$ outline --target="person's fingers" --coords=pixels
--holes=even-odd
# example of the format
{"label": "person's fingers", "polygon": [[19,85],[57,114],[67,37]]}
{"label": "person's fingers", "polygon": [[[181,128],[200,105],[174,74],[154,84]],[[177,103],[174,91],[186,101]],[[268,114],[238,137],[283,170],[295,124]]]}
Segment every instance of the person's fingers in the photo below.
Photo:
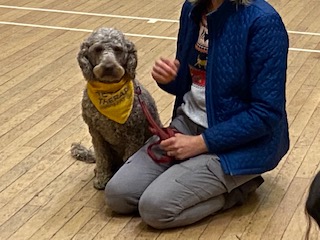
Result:
{"label": "person's fingers", "polygon": [[179,62],[177,59],[173,60],[168,59],[166,58],[160,57],[160,59],[155,61],[151,74],[154,80],[162,84],[166,84],[172,81],[176,77],[180,63]]}
{"label": "person's fingers", "polygon": [[168,61],[160,61],[155,63],[155,67],[159,68],[166,72],[166,75],[173,77],[175,76],[177,72],[177,68],[172,62]]}
{"label": "person's fingers", "polygon": [[168,59],[161,57],[160,59],[162,63],[166,64],[165,65],[164,67],[166,70],[171,72],[171,74],[175,76],[176,75],[180,64],[178,60],[177,59],[173,60]]}
{"label": "person's fingers", "polygon": [[155,65],[152,70],[154,72],[158,74],[159,75],[161,75],[165,78],[171,77],[172,75],[171,73],[167,71],[164,67],[162,67]]}
{"label": "person's fingers", "polygon": [[161,83],[165,84],[169,82],[168,78],[169,77],[163,76],[163,74],[155,69],[153,69],[151,73],[152,76],[154,80],[155,80],[159,83]]}
{"label": "person's fingers", "polygon": [[173,69],[174,68],[176,72],[178,72],[180,65],[180,63],[176,58],[173,62],[173,67],[174,65]]}
{"label": "person's fingers", "polygon": [[160,143],[160,146],[163,147],[168,147],[171,143],[171,141],[172,143],[171,138],[167,138],[169,139],[162,140]]}
{"label": "person's fingers", "polygon": [[180,65],[180,63],[178,59],[176,59],[175,58],[174,63],[176,66],[177,67],[181,66]]}
{"label": "person's fingers", "polygon": [[158,82],[159,83],[166,84],[170,82],[174,79],[174,76],[171,75],[161,69],[154,67],[151,73],[152,76],[154,80]]}
{"label": "person's fingers", "polygon": [[160,143],[161,150],[162,149],[167,152],[169,151],[171,152],[175,152],[177,149],[175,142],[175,138],[173,137],[170,138],[165,140],[162,140]]}

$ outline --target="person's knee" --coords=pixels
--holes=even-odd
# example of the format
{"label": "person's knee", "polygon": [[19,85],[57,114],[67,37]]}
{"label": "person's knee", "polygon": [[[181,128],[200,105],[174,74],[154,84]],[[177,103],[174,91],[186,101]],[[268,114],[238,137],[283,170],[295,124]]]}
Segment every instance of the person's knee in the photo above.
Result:
{"label": "person's knee", "polygon": [[139,204],[139,212],[142,219],[145,223],[154,228],[159,229],[164,229],[169,228],[171,224],[175,219],[176,214],[174,209],[166,204],[166,201],[162,198],[153,194],[143,194],[140,199]]}
{"label": "person's knee", "polygon": [[105,199],[106,203],[111,210],[118,213],[123,214],[128,214],[137,211],[138,198],[135,194],[133,190],[128,187],[128,184],[126,184],[122,182],[111,179],[107,184],[105,188]]}

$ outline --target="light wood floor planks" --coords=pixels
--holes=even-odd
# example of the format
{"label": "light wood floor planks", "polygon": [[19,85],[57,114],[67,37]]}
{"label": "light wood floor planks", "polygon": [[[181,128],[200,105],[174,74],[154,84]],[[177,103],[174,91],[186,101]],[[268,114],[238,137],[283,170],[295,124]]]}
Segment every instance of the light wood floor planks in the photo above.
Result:
{"label": "light wood floor planks", "polygon": [[[265,183],[249,199],[245,205],[206,219],[192,226],[164,231],[155,230],[144,224],[138,216],[119,216],[111,212],[103,202],[103,192],[94,190],[92,183],[94,166],[74,161],[69,153],[71,143],[78,140],[90,147],[91,141],[86,125],[82,122],[80,104],[84,82],[76,60],[77,51],[82,40],[94,29],[101,26],[115,27],[125,32],[138,48],[139,61],[137,71],[140,80],[155,97],[163,123],[170,123],[173,97],[160,90],[152,80],[150,73],[154,61],[161,56],[174,57],[179,14],[183,0],[128,1],[122,0],[99,1],[95,0],[62,1],[48,0],[0,0],[0,42],[2,47],[0,57],[0,226],[0,239],[21,240],[65,239],[84,240],[97,239],[180,240],[190,239],[213,240],[262,240],[273,239],[298,240],[303,239],[306,227],[304,207],[308,187],[315,173],[320,170],[320,16],[319,0],[270,0],[271,4],[279,11],[289,32],[290,48],[288,63],[287,104],[291,142],[290,150],[276,169],[265,174]],[[318,228],[313,227],[310,239],[320,239]]]}

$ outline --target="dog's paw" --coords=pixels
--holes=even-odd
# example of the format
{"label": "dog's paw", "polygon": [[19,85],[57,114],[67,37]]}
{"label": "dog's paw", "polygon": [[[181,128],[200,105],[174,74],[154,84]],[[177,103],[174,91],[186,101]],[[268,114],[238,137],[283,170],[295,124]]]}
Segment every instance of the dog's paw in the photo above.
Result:
{"label": "dog's paw", "polygon": [[94,177],[93,182],[94,188],[96,188],[98,190],[104,190],[106,185],[110,178],[106,177],[108,178],[99,177],[95,176],[97,177]]}

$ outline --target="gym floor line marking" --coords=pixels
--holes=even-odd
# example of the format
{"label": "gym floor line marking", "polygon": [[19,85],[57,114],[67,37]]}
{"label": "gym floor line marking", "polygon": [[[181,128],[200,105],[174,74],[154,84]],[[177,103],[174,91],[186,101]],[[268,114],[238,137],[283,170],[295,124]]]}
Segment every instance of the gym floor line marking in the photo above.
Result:
{"label": "gym floor line marking", "polygon": [[[0,8],[14,9],[23,10],[35,11],[48,12],[60,13],[69,14],[81,15],[92,16],[106,17],[113,18],[129,19],[136,20],[143,20],[149,22],[147,23],[166,22],[175,23],[179,23],[179,21],[177,20],[168,19],[154,18],[141,17],[133,16],[117,15],[109,14],[91,13],[87,12],[71,11],[64,10],[50,9],[43,8],[23,7],[7,5],[0,5]],[[288,33],[295,34],[305,35],[320,36],[320,33],[312,32],[294,31],[290,31],[289,29]]]}
{"label": "gym floor line marking", "polygon": [[[44,25],[29,24],[12,22],[6,22],[0,21],[0,24],[5,25],[21,26],[26,27],[30,27],[48,29],[63,30],[67,31],[86,32],[92,32],[92,30],[88,29],[69,28],[65,27],[50,26]],[[169,37],[153,35],[134,34],[130,33],[124,33],[125,35],[135,37],[150,38],[155,39],[172,40],[176,40],[176,37]],[[289,48],[289,50],[294,51],[304,52],[315,53],[320,53],[320,50],[307,49],[297,48]]]}
{"label": "gym floor line marking", "polygon": [[[86,32],[91,32],[94,30],[86,29],[71,28],[63,27],[52,26],[42,25],[30,24],[11,22],[6,22],[0,21],[0,24],[5,25],[10,25],[28,27],[41,28],[48,29],[63,30],[67,31]],[[124,33],[125,35],[130,36],[137,37],[150,38],[157,39],[172,40],[176,40],[176,38],[174,37],[168,37],[162,36],[150,35],[138,34]]]}
{"label": "gym floor line marking", "polygon": [[164,22],[177,23],[180,21],[176,20],[165,19],[153,18],[142,17],[130,16],[119,15],[107,14],[93,13],[74,11],[59,10],[51,9],[39,8],[23,7],[4,5],[0,5],[0,8],[7,8],[12,9],[27,10],[34,11],[51,12],[57,13],[72,14],[77,15],[96,16],[101,17],[118,18],[125,19],[142,20],[146,21],[149,23]]}

